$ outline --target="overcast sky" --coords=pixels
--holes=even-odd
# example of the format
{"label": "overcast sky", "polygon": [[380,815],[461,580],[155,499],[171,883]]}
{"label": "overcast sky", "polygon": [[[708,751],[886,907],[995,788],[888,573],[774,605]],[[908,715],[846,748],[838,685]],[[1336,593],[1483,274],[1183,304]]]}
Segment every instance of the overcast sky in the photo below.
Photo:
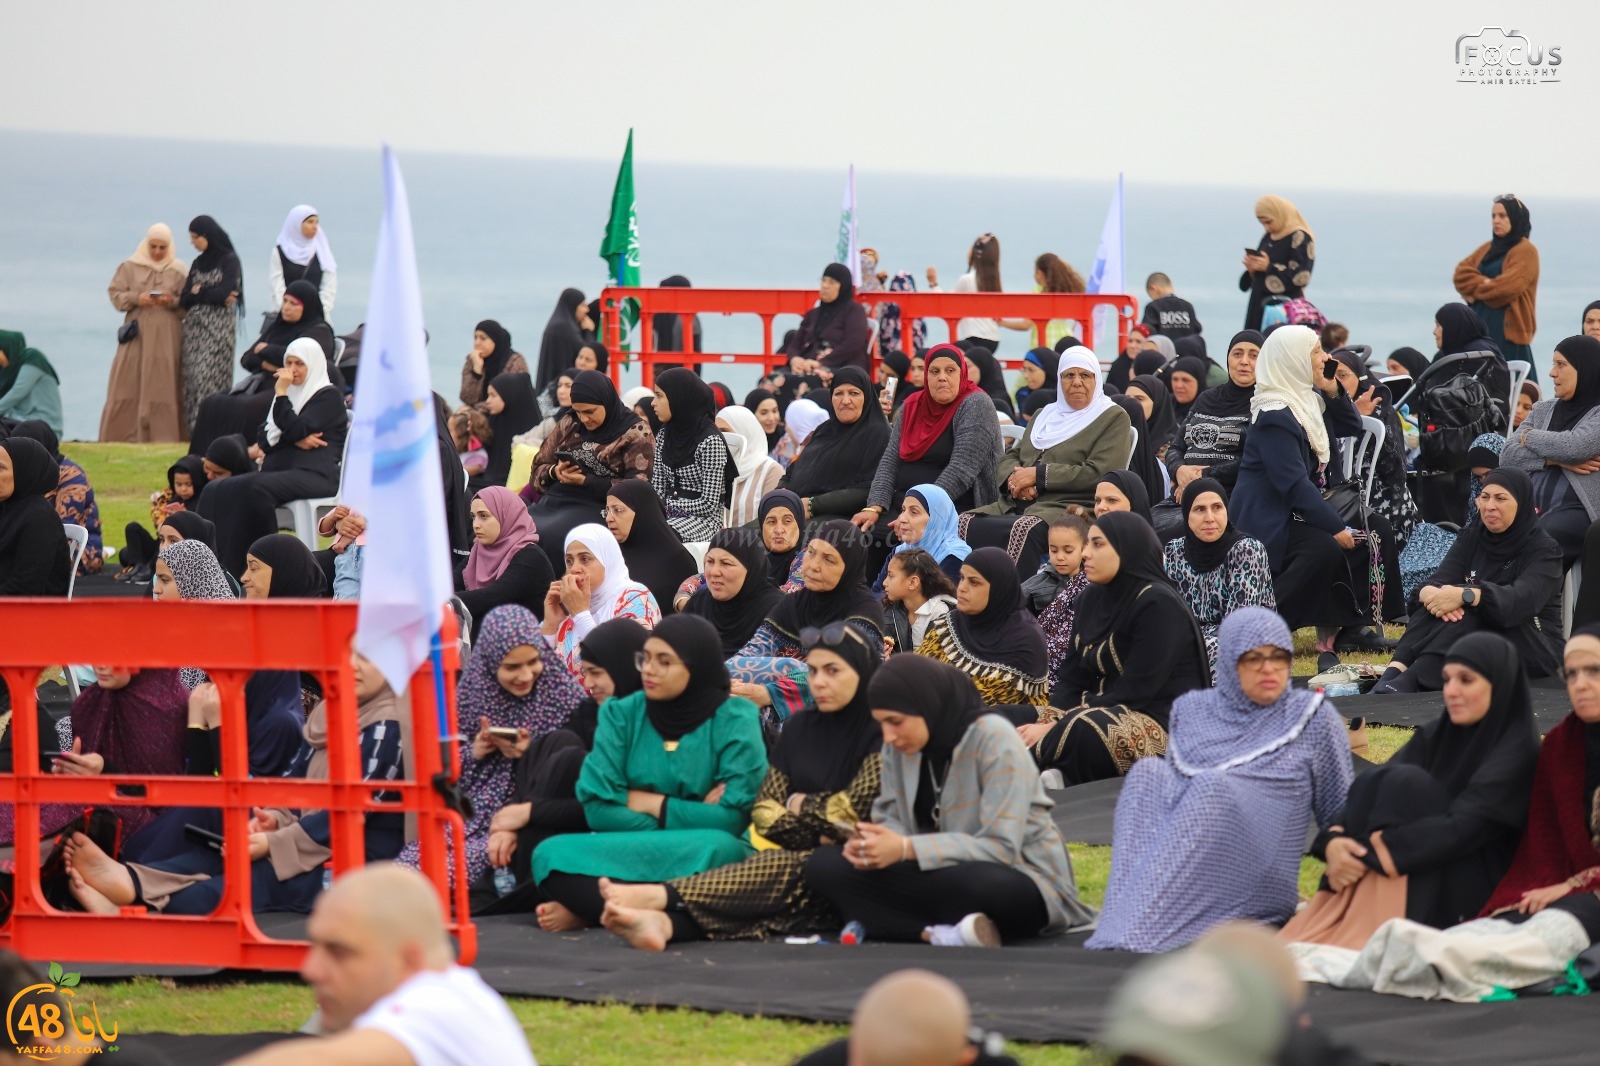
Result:
{"label": "overcast sky", "polygon": [[[6,0],[0,24],[7,45],[0,71],[0,128],[366,147],[386,138],[400,149],[610,159],[619,155],[629,125],[637,129],[636,154],[651,160],[903,171],[1105,178],[1123,169],[1132,181],[1268,186],[1276,183],[1350,188],[1595,196],[1598,150],[1587,118],[1600,91],[1600,5],[1592,2],[1400,2],[1197,4],[1189,0],[990,0],[852,3],[829,0],[608,1],[589,5],[478,0],[320,0],[316,4],[222,3],[176,8],[87,0],[47,3]],[[1457,84],[1456,39],[1489,24],[1517,30],[1538,49],[1561,48],[1560,83],[1518,87]]]}

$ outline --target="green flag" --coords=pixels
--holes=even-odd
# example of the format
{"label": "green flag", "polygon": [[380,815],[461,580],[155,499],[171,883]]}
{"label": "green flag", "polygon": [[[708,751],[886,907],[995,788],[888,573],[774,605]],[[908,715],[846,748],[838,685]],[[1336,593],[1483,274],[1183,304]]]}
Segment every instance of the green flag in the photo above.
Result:
{"label": "green flag", "polygon": [[[633,133],[631,128],[614,188],[610,213],[599,255],[607,263],[611,284],[632,287],[640,286],[640,259],[632,161]],[[632,299],[624,301],[619,309],[621,316],[622,351],[631,351],[630,339],[638,319],[638,302]]]}

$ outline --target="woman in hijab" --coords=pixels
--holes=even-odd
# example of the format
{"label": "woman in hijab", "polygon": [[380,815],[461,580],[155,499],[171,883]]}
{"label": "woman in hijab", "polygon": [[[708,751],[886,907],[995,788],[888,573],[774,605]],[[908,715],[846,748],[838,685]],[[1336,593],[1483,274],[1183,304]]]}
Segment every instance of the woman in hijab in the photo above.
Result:
{"label": "woman in hijab", "polygon": [[1164,462],[1168,451],[1180,434],[1183,419],[1176,413],[1171,392],[1157,375],[1139,375],[1129,382],[1123,394],[1139,403],[1147,426],[1147,438],[1158,462]]}
{"label": "woman in hijab", "polygon": [[59,438],[63,425],[58,375],[42,351],[27,346],[24,334],[18,331],[0,330],[0,420],[26,421],[37,420],[45,422]]}
{"label": "woman in hijab", "polygon": [[846,521],[829,520],[816,524],[809,532],[801,571],[803,587],[778,601],[747,643],[727,662],[735,682],[735,692],[755,702],[778,725],[804,707],[808,698],[806,678],[799,666],[803,631],[843,623],[853,625],[868,640],[881,642],[885,633],[882,605],[867,586],[868,539]]}
{"label": "woman in hijab", "polygon": [[58,437],[45,422],[36,419],[20,423],[12,428],[12,436],[32,439],[42,444],[59,466],[58,482],[53,498],[54,509],[62,523],[83,526],[87,533],[87,543],[77,571],[79,575],[100,573],[103,566],[103,541],[100,514],[94,491],[83,468],[60,452]]}
{"label": "woman in hijab", "polygon": [[1372,620],[1368,579],[1371,568],[1366,544],[1358,552],[1355,532],[1323,497],[1316,479],[1332,456],[1330,436],[1358,436],[1362,430],[1355,409],[1336,381],[1322,372],[1327,358],[1314,331],[1301,325],[1276,328],[1263,349],[1256,366],[1257,383],[1251,402],[1252,419],[1232,496],[1231,518],[1239,530],[1266,546],[1273,568],[1276,600],[1290,628],[1318,626],[1318,651],[1333,652],[1339,643],[1353,644],[1357,631]]}
{"label": "woman in hijab", "polygon": [[[1235,483],[1251,418],[1251,401],[1255,392],[1257,363],[1264,340],[1259,332],[1245,329],[1231,339],[1226,359],[1228,379],[1224,384],[1201,393],[1178,428],[1163,460],[1175,487],[1179,490],[1195,477],[1211,477],[1231,491]],[[1186,523],[1177,500],[1165,499],[1153,509],[1157,531],[1166,540],[1181,533]]]}
{"label": "woman in hijab", "polygon": [[[464,731],[475,734],[461,741],[462,786],[474,813],[465,826],[465,860],[469,886],[490,875],[489,839],[496,814],[511,801],[515,791],[517,762],[535,740],[564,727],[585,696],[581,687],[540,631],[539,621],[532,612],[518,605],[505,605],[493,610],[481,621],[470,657],[461,674],[457,690],[458,715]],[[417,843],[410,843],[395,861],[416,868],[421,858]],[[495,735],[493,729],[516,729],[516,740]]]}
{"label": "woman in hijab", "polygon": [[228,476],[256,471],[256,461],[248,454],[248,443],[243,434],[230,434],[215,438],[207,448],[202,460],[207,483],[222,480]]}
{"label": "woman in hijab", "polygon": [[760,425],[765,438],[765,448],[768,455],[774,450],[784,435],[784,429],[781,412],[776,394],[767,387],[758,387],[747,394],[742,405],[754,415]]}
{"label": "woman in hijab", "polygon": [[819,304],[805,315],[795,336],[782,350],[792,359],[798,357],[806,361],[805,374],[824,370],[834,373],[848,366],[855,366],[866,372],[870,370],[869,347],[871,332],[866,310],[853,299],[854,288],[850,270],[845,264],[833,263],[824,268],[819,288]]}
{"label": "woman in hijab", "polygon": [[539,424],[539,410],[529,377],[524,373],[502,373],[490,381],[485,400],[489,426],[488,449],[488,465],[480,480],[484,486],[506,486],[510,477],[515,438]]}
{"label": "woman in hijab", "polygon": [[1092,586],[1080,596],[1075,613],[1072,644],[1046,707],[1040,709],[1038,720],[1018,727],[1041,769],[1059,769],[1067,786],[1126,774],[1137,759],[1165,753],[1168,717],[1173,700],[1185,692],[1206,687],[1210,676],[1206,645],[1193,616],[1163,571],[1161,546],[1148,522],[1137,515],[1110,511],[1097,517],[1085,545],[1083,569]]}
{"label": "woman in hijab", "polygon": [[863,531],[871,530],[913,485],[935,482],[950,495],[959,512],[994,503],[999,499],[997,469],[1003,449],[994,407],[987,395],[966,375],[961,348],[945,343],[928,351],[925,388],[906,401],[897,415],[863,509],[850,520]]}
{"label": "woman in hijab", "polygon": [[59,480],[59,464],[41,443],[22,436],[0,440],[0,597],[67,596],[71,574],[70,552],[64,529],[47,494],[56,490]]}
{"label": "woman in hijab", "polygon": [[1305,288],[1310,284],[1315,258],[1314,233],[1293,203],[1282,197],[1269,194],[1258,198],[1254,212],[1264,231],[1255,251],[1245,253],[1243,260],[1244,270],[1239,281],[1239,290],[1250,294],[1244,326],[1246,330],[1261,330],[1264,306],[1269,298],[1280,297],[1291,299],[1303,298]]}
{"label": "woman in hijab", "polygon": [[[163,546],[155,564],[152,591],[154,600],[168,602],[193,601],[230,601],[240,598],[241,591],[223,570],[209,547],[201,540],[182,540]],[[201,668],[179,668],[179,679],[186,688],[191,690],[211,680]]]}
{"label": "woman in hijab", "polygon": [[525,358],[513,349],[511,334],[496,320],[483,320],[475,326],[472,349],[464,359],[459,396],[462,403],[488,414],[486,388],[496,378],[504,374],[528,374]]}
{"label": "woman in hijab", "polygon": [[539,498],[528,508],[539,528],[553,567],[562,567],[561,549],[568,531],[606,507],[606,497],[614,485],[630,479],[646,484],[653,461],[654,437],[647,423],[623,401],[608,376],[596,371],[580,371],[575,377],[570,391],[571,411],[560,417],[550,435],[546,437],[533,464],[530,485]]}
{"label": "woman in hijab", "polygon": [[603,879],[655,883],[689,876],[748,858],[753,852],[743,836],[768,765],[758,716],[749,702],[732,695],[715,629],[703,618],[681,615],[664,620],[648,639],[641,654],[643,691],[611,702],[596,731],[594,750],[585,760],[575,788],[593,833],[558,836],[542,843],[533,854],[533,878],[550,901],[538,908],[540,926],[559,933],[600,923]]}
{"label": "woman in hijab", "polygon": [[1096,912],[1079,899],[1070,859],[1049,811],[1051,805],[1021,743],[1003,718],[987,713],[969,677],[954,668],[916,656],[896,656],[878,670],[869,686],[869,702],[883,733],[881,793],[852,840],[815,849],[805,865],[805,880],[812,890],[831,902],[843,920],[861,922],[869,939],[977,947],[1062,932],[1092,923]]}
{"label": "woman in hijab", "polygon": [[669,523],[683,543],[707,542],[722,526],[733,483],[739,475],[728,444],[716,427],[714,402],[710,388],[690,370],[675,368],[660,375],[656,381],[654,408],[663,425],[656,437],[650,479],[667,512]]}
{"label": "woman in hijab", "polygon": [[[864,506],[880,460],[888,446],[890,431],[865,371],[848,366],[835,374],[827,418],[810,433],[803,455],[791,462],[780,484],[802,498],[806,504],[805,519],[848,518]],[[789,427],[805,426],[804,413],[796,408],[816,406],[805,399],[790,406]]]}
{"label": "woman in hijab", "polygon": [[525,442],[537,447],[552,432],[557,421],[570,412],[570,390],[580,371],[574,366],[561,370],[537,397],[537,408],[544,416],[537,432],[529,434]]}
{"label": "woman in hijab", "polygon": [[584,636],[597,625],[614,617],[632,617],[647,630],[655,627],[663,616],[656,599],[646,584],[632,578],[620,546],[607,527],[596,524],[582,524],[568,532],[565,544],[565,573],[550,585],[545,597],[542,631],[568,669],[576,674],[580,664],[579,645]]}
{"label": "woman in hijab", "polygon": [[1000,548],[983,548],[973,551],[962,564],[956,591],[956,609],[931,620],[918,651],[920,655],[952,665],[971,677],[986,705],[1044,705],[1047,701],[1048,652],[1041,627],[1023,607],[1021,585],[1012,559]]}
{"label": "woman in hijab", "polygon": [[892,397],[887,395],[888,379],[884,383],[886,388],[879,398],[880,408],[890,420],[909,396],[923,388],[925,365],[921,347],[916,354],[909,356],[903,352],[891,350],[882,351],[881,366],[889,371],[896,383]]}
{"label": "woman in hijab", "polygon": [[1140,516],[1148,524],[1150,520],[1150,509],[1144,483],[1129,470],[1112,470],[1100,478],[1094,486],[1093,508],[1096,518],[1110,511],[1128,511]]}
{"label": "woman in hijab", "polygon": [[754,521],[762,498],[778,486],[785,473],[784,468],[767,456],[766,436],[757,417],[743,406],[726,406],[717,412],[717,428],[722,431],[739,474],[733,482],[725,523],[729,527],[740,527]]}
{"label": "woman in hijab", "polygon": [[[1210,358],[1204,337],[1198,334],[1192,334],[1187,336],[1177,337],[1172,341],[1178,359],[1189,359],[1197,361],[1204,370],[1204,375],[1197,377],[1200,392],[1219,385],[1227,379],[1226,369],[1217,364]],[[1170,381],[1170,369],[1164,378]]]}
{"label": "woman in hijab", "polygon": [[1321,891],[1281,931],[1280,938],[1360,949],[1382,922],[1398,916],[1439,929],[1476,917],[1509,867],[1526,821],[1539,745],[1526,676],[1515,647],[1499,634],[1480,632],[1466,635],[1453,646],[1446,659],[1445,710],[1422,729],[1386,763],[1361,775],[1350,788],[1344,807],[1314,842],[1310,851],[1328,864]]}
{"label": "woman in hijab", "polygon": [[561,294],[543,332],[534,384],[535,390],[541,392],[552,382],[558,372],[573,365],[579,349],[585,342],[594,340],[594,328],[584,294],[576,288],[566,288]]}
{"label": "woman in hijab", "polygon": [[1585,534],[1595,518],[1600,518],[1600,477],[1588,471],[1594,457],[1600,454],[1600,339],[1578,334],[1557,343],[1551,362],[1551,383],[1556,398],[1538,403],[1501,452],[1500,465],[1527,471],[1533,483],[1533,502],[1538,510],[1540,526],[1561,546],[1564,566],[1569,566],[1581,553]]}
{"label": "woman in hijab", "polygon": [[126,315],[117,335],[119,345],[112,365],[98,438],[104,442],[176,442],[186,439],[181,396],[182,312],[179,303],[188,273],[185,264],[176,258],[171,231],[164,223],[152,225],[133,255],[119,266],[107,290],[113,307]]}
{"label": "woman in hijab", "polygon": [[1444,685],[1443,668],[1446,656],[1462,635],[1485,629],[1512,641],[1529,676],[1542,677],[1557,674],[1560,664],[1562,569],[1560,549],[1544,529],[1533,503],[1534,489],[1522,470],[1502,468],[1487,473],[1477,500],[1478,520],[1463,528],[1446,557],[1413,597],[1410,624],[1378,686],[1380,691],[1438,691]]}
{"label": "woman in hijab", "polygon": [[1158,334],[1145,338],[1143,351],[1135,356],[1132,368],[1132,376],[1157,375],[1175,362],[1178,356],[1174,341],[1165,335]]}
{"label": "woman in hijab", "polygon": [[1169,484],[1164,467],[1157,461],[1142,408],[1138,401],[1125,395],[1112,396],[1110,401],[1127,415],[1132,433],[1138,435],[1126,464],[1126,473],[1141,483],[1146,500],[1164,498],[1168,495]]}
{"label": "woman in hijab", "polygon": [[643,420],[655,435],[659,433],[662,424],[654,409],[653,401],[654,391],[652,387],[637,386],[627,390],[622,396],[623,403]]}
{"label": "woman in hijab", "polygon": [[1130,443],[1130,419],[1102,389],[1100,364],[1091,350],[1080,346],[1067,350],[1058,359],[1058,395],[1027,424],[1021,441],[1002,455],[995,474],[1000,500],[978,510],[978,514],[1021,514],[1047,520],[1072,504],[1086,506],[1092,501],[1094,484],[1108,471],[1126,467]]}
{"label": "woman in hijab", "polygon": [[[1419,517],[1407,483],[1405,431],[1398,412],[1393,408],[1391,391],[1372,374],[1362,353],[1349,349],[1339,349],[1329,354],[1337,366],[1336,379],[1362,415],[1376,418],[1384,423],[1386,432],[1383,444],[1376,457],[1369,504],[1372,510],[1389,528],[1380,530],[1386,552],[1403,550]],[[1398,562],[1386,559],[1389,574],[1398,574]],[[1341,442],[1341,448],[1352,447],[1351,443]]]}
{"label": "woman in hijab", "polygon": [[1025,354],[1021,371],[1021,383],[1015,391],[1015,409],[1020,411],[1031,394],[1039,389],[1052,389],[1058,377],[1060,355],[1049,347],[1037,347]]}
{"label": "woman in hijab", "polygon": [[766,570],[768,581],[786,593],[798,590],[803,583],[800,574],[804,554],[801,541],[807,518],[803,502],[798,495],[787,489],[780,488],[764,496],[758,514],[758,522],[762,544],[766,552]]}
{"label": "woman in hijab", "polygon": [[1479,351],[1500,353],[1499,345],[1489,336],[1487,328],[1472,309],[1461,303],[1446,303],[1436,311],[1434,334],[1438,350],[1431,362],[1436,362],[1446,356]]}
{"label": "woman in hijab", "polygon": [[614,483],[605,501],[605,524],[620,546],[621,555],[633,580],[646,586],[664,614],[673,612],[679,587],[698,571],[694,556],[685,548],[669,524],[660,500],[648,483],[637,479],[624,479]]}
{"label": "woman in hijab", "polygon": [[247,562],[241,582],[246,599],[313,598],[328,598],[329,592],[328,581],[311,550],[292,534],[275,533],[259,539],[250,545],[246,558]]}
{"label": "woman in hijab", "polygon": [[205,454],[216,439],[236,433],[253,442],[273,403],[273,388],[277,371],[285,364],[289,346],[300,340],[312,340],[325,358],[324,378],[343,391],[343,378],[333,360],[335,336],[325,317],[320,296],[310,281],[292,281],[279,302],[280,311],[266,323],[259,338],[239,358],[249,376],[229,390],[202,397],[188,449],[193,454]]}
{"label": "woman in hijab", "polygon": [[975,370],[978,386],[992,401],[996,411],[1012,419],[1016,412],[1006,390],[1003,373],[992,351],[974,338],[969,338],[957,344],[962,351],[968,366],[969,377]]}
{"label": "woman in hijab", "polygon": [[290,210],[282,226],[274,249],[269,258],[269,279],[274,305],[282,302],[288,286],[303,280],[313,287],[319,298],[319,305],[327,315],[331,316],[337,289],[337,267],[326,232],[321,225],[318,212],[310,205],[301,204]]}
{"label": "woman in hijab", "polygon": [[1218,660],[1218,643],[1221,624],[1235,611],[1251,606],[1277,611],[1269,559],[1262,543],[1235,530],[1229,518],[1227,491],[1218,481],[1202,477],[1191,481],[1182,492],[1182,507],[1186,517],[1186,532],[1164,547],[1164,570],[1194,615],[1206,643],[1208,658],[1214,677],[1222,684],[1226,660]]}
{"label": "woman in hijab", "polygon": [[689,597],[681,612],[703,617],[716,627],[725,658],[734,656],[745,646],[765,619],[776,607],[783,594],[767,580],[765,554],[759,541],[746,530],[724,529],[714,536],[705,555],[705,585]]}
{"label": "woman in hijab", "polygon": [[[686,352],[682,317],[677,314],[659,314],[651,317],[656,352]],[[699,315],[691,315],[690,338],[692,342],[692,352],[704,352],[702,324]],[[690,280],[685,276],[675,274],[662,279],[659,285],[664,288],[693,288]],[[655,369],[658,375],[677,364],[657,363]],[[698,366],[694,370],[698,375]]]}
{"label": "woman in hijab", "polygon": [[1429,364],[1428,358],[1421,352],[1412,347],[1401,347],[1391,352],[1386,361],[1386,369],[1390,375],[1410,377],[1413,381],[1420,377]]}
{"label": "woman in hijab", "polygon": [[474,538],[457,595],[473,619],[481,622],[492,609],[514,603],[542,617],[545,598],[555,578],[534,522],[519,498],[504,486],[490,486],[479,491],[472,500],[471,511]]}
{"label": "woman in hijab", "polygon": [[1168,381],[1173,399],[1175,419],[1179,423],[1185,419],[1199,396],[1206,388],[1206,363],[1201,359],[1185,356],[1173,363],[1168,375]]}
{"label": "woman in hijab", "polygon": [[1536,304],[1539,269],[1539,254],[1529,238],[1532,226],[1528,209],[1516,196],[1508,194],[1494,198],[1491,213],[1492,237],[1455,266],[1453,288],[1484,323],[1488,335],[1506,358],[1534,363],[1531,343],[1536,327]]}
{"label": "woman in hijab", "polygon": [[292,343],[275,378],[273,405],[255,440],[264,455],[260,472],[228,477],[204,494],[198,510],[218,527],[218,557],[229,571],[237,575],[244,569],[244,550],[255,540],[277,529],[276,508],[289,501],[334,496],[338,490],[343,449],[350,422],[341,391],[328,381],[326,360],[316,342],[303,338]]}
{"label": "woman in hijab", "polygon": [[1251,605],[1229,615],[1222,625],[1216,688],[1184,694],[1173,704],[1166,758],[1140,760],[1129,772],[1117,804],[1112,868],[1098,928],[1086,947],[1156,953],[1183,947],[1214,926],[1237,919],[1278,924],[1293,916],[1299,901],[1298,882],[1308,820],[1328,830],[1344,803],[1353,776],[1343,720],[1320,693],[1290,686],[1294,640],[1286,624],[1269,609]]}
{"label": "woman in hijab", "polygon": [[[798,457],[810,436],[830,417],[830,412],[810,398],[798,398],[789,403],[784,413],[785,433],[770,456],[787,470]],[[827,400],[831,408],[831,396]]]}
{"label": "woman in hijab", "polygon": [[707,939],[763,939],[836,930],[841,923],[824,899],[809,891],[802,873],[811,850],[836,838],[836,824],[854,824],[867,818],[879,789],[882,737],[868,698],[868,686],[882,661],[882,649],[847,626],[836,631],[809,631],[805,645],[806,664],[813,680],[813,707],[787,725],[770,754],[771,762],[751,813],[754,830],[775,847],[762,850],[740,863],[660,884],[631,885],[609,882],[601,887],[607,904],[601,920],[606,928],[641,950],[663,950],[667,942]]}
{"label": "woman in hijab", "polygon": [[189,240],[199,253],[189,271],[178,303],[184,308],[182,362],[184,428],[193,429],[202,398],[228,389],[231,384],[238,329],[244,315],[242,266],[228,235],[208,214],[195,217],[189,225]]}
{"label": "woman in hijab", "polygon": [[[915,486],[907,492],[898,517],[891,526],[899,540],[893,555],[919,548],[927,552],[937,563],[953,586],[960,580],[963,561],[971,554],[972,549],[959,533],[959,518],[947,493],[932,483]],[[888,567],[887,559],[873,584],[873,593],[881,595]]]}

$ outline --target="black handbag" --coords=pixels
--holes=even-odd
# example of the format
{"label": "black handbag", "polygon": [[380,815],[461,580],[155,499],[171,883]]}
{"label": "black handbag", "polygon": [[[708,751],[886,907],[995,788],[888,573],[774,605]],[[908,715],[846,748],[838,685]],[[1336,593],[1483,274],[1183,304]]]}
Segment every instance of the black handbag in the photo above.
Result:
{"label": "black handbag", "polygon": [[126,344],[139,337],[139,323],[138,319],[133,319],[126,322],[117,332],[117,339],[120,344]]}
{"label": "black handbag", "polygon": [[1364,487],[1358,479],[1344,482],[1324,491],[1323,498],[1338,514],[1349,528],[1367,529],[1369,509],[1364,500]]}

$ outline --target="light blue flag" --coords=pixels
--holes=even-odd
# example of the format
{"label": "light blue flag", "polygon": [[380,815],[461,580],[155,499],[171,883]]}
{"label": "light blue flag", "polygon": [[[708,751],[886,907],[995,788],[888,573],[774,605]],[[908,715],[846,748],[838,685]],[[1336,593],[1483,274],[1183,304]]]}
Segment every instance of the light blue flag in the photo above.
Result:
{"label": "light blue flag", "polygon": [[1123,175],[1119,173],[1117,184],[1103,226],[1093,266],[1087,281],[1086,291],[1091,294],[1122,294],[1126,292],[1124,273],[1125,251],[1123,205]]}
{"label": "light blue flag", "polygon": [[366,517],[368,523],[362,564],[357,649],[375,663],[397,693],[429,655],[431,639],[439,627],[443,605],[453,593],[435,417],[409,205],[401,170],[389,146],[384,147],[385,206],[379,232],[341,497],[343,502]]}

